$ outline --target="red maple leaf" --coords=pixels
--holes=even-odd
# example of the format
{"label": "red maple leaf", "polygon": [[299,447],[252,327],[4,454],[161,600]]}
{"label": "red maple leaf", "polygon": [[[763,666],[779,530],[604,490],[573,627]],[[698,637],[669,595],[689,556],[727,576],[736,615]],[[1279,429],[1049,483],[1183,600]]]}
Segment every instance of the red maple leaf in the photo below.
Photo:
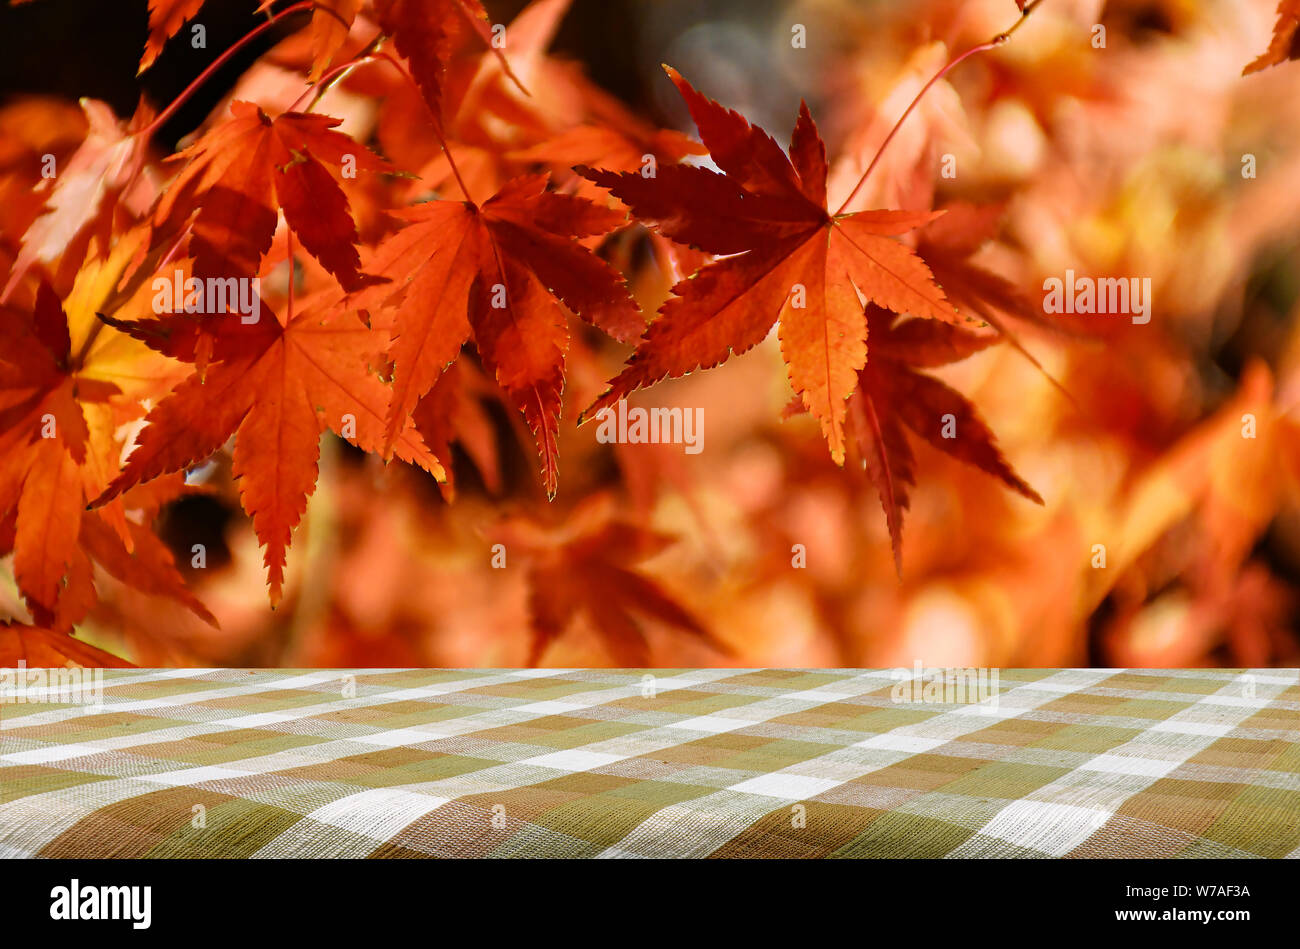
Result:
{"label": "red maple leaf", "polygon": [[650,662],[649,645],[638,617],[648,617],[670,628],[690,634],[722,652],[728,651],[694,616],[637,566],[673,545],[675,538],[613,516],[606,496],[598,496],[585,502],[561,528],[549,528],[526,518],[513,518],[498,525],[494,535],[507,542],[509,550],[521,552],[529,562],[529,608],[532,631],[529,664],[535,666],[545,652],[581,616],[585,617],[621,666],[644,667]]}
{"label": "red maple leaf", "polygon": [[901,535],[903,512],[909,507],[909,487],[915,484],[915,462],[904,431],[909,430],[944,453],[987,472],[1027,498],[1041,504],[1043,499],[1013,471],[998,449],[993,435],[969,400],[934,377],[915,371],[955,363],[997,342],[997,336],[975,334],[959,327],[921,319],[899,319],[874,305],[866,313],[872,341],[872,358],[859,374],[859,383],[849,402],[856,447],[880,497],[888,525],[896,565],[901,571]]}
{"label": "red maple leaf", "polygon": [[895,311],[954,322],[958,316],[920,257],[893,237],[930,222],[933,213],[877,210],[833,215],[826,210],[826,150],[806,105],[802,105],[787,157],[769,134],[699,93],[670,68],[668,72],[686,101],[706,146],[722,174],[697,167],[674,165],[658,169],[655,177],[578,168],[577,172],[608,189],[669,238],[724,257],[677,284],[625,368],[583,417],[609,406],[636,389],[701,368],[712,368],[758,344],[779,319],[781,346],[793,388],[820,423],[834,460],[843,463],[846,402],[867,359],[867,328],[862,297]]}
{"label": "red maple leaf", "polygon": [[942,207],[943,215],[918,231],[917,252],[926,262],[960,314],[975,322],[985,322],[996,328],[1003,338],[1035,366],[1070,402],[1075,400],[1028,350],[1009,324],[1014,320],[1057,334],[1066,332],[1060,321],[1049,320],[1041,307],[1013,282],[973,262],[972,258],[981,247],[995,237],[1004,212],[1000,204],[976,205],[965,202],[953,202]]}

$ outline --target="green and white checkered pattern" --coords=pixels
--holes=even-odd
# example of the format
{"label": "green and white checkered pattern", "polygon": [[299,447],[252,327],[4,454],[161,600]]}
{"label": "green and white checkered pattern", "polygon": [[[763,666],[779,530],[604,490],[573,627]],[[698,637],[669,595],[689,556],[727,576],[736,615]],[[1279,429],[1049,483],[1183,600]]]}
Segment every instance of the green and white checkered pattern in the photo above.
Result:
{"label": "green and white checkered pattern", "polygon": [[898,702],[889,670],[107,670],[101,706],[0,704],[0,857],[1300,857],[1300,670],[1000,670],[998,699],[978,705]]}

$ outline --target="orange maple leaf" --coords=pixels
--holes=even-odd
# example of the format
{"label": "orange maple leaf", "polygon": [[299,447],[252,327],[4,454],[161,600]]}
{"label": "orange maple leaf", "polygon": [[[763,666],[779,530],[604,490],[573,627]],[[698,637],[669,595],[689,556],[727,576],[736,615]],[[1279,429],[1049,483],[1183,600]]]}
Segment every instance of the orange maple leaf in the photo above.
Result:
{"label": "orange maple leaf", "polygon": [[445,498],[450,502],[455,496],[455,487],[452,442],[457,442],[472,462],[489,493],[500,493],[503,485],[500,456],[492,418],[478,397],[496,390],[477,367],[464,360],[454,362],[440,375],[432,388],[421,398],[411,416],[426,443],[442,463],[447,479],[440,487]]}
{"label": "orange maple leaf", "polygon": [[154,63],[168,40],[177,33],[184,24],[198,13],[205,0],[149,0],[149,32],[136,75],[142,74]]}
{"label": "orange maple leaf", "polygon": [[625,368],[583,417],[613,404],[633,390],[701,368],[712,368],[758,344],[779,320],[781,346],[793,388],[819,422],[835,462],[843,463],[845,403],[867,358],[867,326],[859,295],[897,312],[954,322],[959,318],[920,257],[893,237],[930,222],[934,213],[878,210],[831,216],[826,207],[826,150],[805,103],[801,108],[787,156],[766,132],[694,90],[674,69],[667,71],[686,101],[706,146],[723,175],[698,167],[674,165],[659,169],[655,177],[578,168],[577,172],[608,189],[669,238],[724,257],[677,285]]}
{"label": "orange maple leaf", "polygon": [[619,340],[638,334],[644,322],[620,275],[576,240],[604,233],[625,221],[625,215],[581,198],[546,191],[548,175],[540,174],[517,177],[480,206],[470,202],[433,201],[395,213],[410,223],[380,245],[366,266],[373,273],[393,278],[391,284],[352,295],[357,306],[395,305],[391,357],[394,364],[393,391],[386,436],[387,445],[471,335],[481,358],[525,418],[537,443],[547,494],[554,496],[558,479],[557,433],[569,332],[562,304]]}
{"label": "orange maple leaf", "polygon": [[[362,5],[362,0],[314,0],[310,7],[312,14],[309,28],[312,42],[313,63],[309,79],[316,81],[346,40],[352,25]],[[167,41],[198,13],[206,0],[149,0],[149,32],[136,75],[142,74],[156,61]],[[269,13],[275,0],[264,0],[255,11],[259,14]],[[281,11],[281,17],[292,11],[286,9]],[[307,7],[304,3],[300,8],[305,11]]]}
{"label": "orange maple leaf", "polygon": [[65,668],[77,666],[91,668],[131,668],[132,664],[106,651],[74,638],[67,633],[29,625],[5,623],[0,625],[0,667],[15,667],[22,661],[29,668]]}
{"label": "orange maple leaf", "polygon": [[[281,599],[287,548],[316,485],[320,436],[327,428],[365,451],[377,452],[383,445],[390,390],[369,368],[378,361],[388,336],[361,323],[350,310],[323,305],[306,307],[290,318],[262,318],[255,326],[242,328],[238,318],[175,316],[129,322],[100,318],[172,357],[194,362],[204,324],[217,320],[232,328],[212,353],[218,361],[182,382],[147,414],[145,426],[121,473],[92,504],[98,507],[133,486],[206,459],[235,434],[233,472],[239,480],[241,502],[263,547],[271,603]],[[393,453],[442,479],[444,471],[408,418],[393,440]]]}
{"label": "orange maple leaf", "polygon": [[358,271],[357,232],[345,193],[326,166],[378,172],[392,170],[388,163],[335,128],[342,120],[315,114],[288,112],[272,119],[253,103],[236,101],[231,104],[232,116],[175,157],[190,160],[159,201],[153,221],[161,233],[179,233],[189,223],[188,254],[194,258],[193,275],[198,278],[250,277],[258,272],[261,257],[270,249],[277,225],[277,206],[304,247],[348,290],[362,285],[367,279]]}
{"label": "orange maple leaf", "polygon": [[1300,59],[1300,13],[1300,0],[1280,0],[1277,11],[1278,18],[1274,28],[1272,39],[1267,50],[1245,67],[1242,74],[1248,75],[1288,60]]}
{"label": "orange maple leaf", "polygon": [[[312,52],[312,63],[308,78],[312,82],[318,81],[335,56],[346,42],[356,17],[362,7],[362,0],[334,0],[330,2],[316,0],[309,28]],[[269,7],[272,3],[268,0],[262,8]]]}
{"label": "orange maple leaf", "polygon": [[382,29],[392,36],[396,50],[410,63],[411,75],[426,100],[439,140],[444,137],[443,96],[445,87],[448,61],[461,43],[467,31],[478,36],[497,58],[503,71],[524,91],[498,44],[494,43],[490,22],[480,0],[375,0],[375,15]]}
{"label": "orange maple leaf", "polygon": [[209,612],[186,590],[165,546],[145,527],[126,518],[126,511],[138,505],[119,502],[102,511],[86,512],[86,500],[103,490],[119,450],[112,433],[117,420],[109,401],[123,393],[111,376],[126,362],[112,346],[74,351],[67,317],[49,284],[40,284],[31,314],[14,307],[0,308],[0,553],[14,552],[14,575],[31,611],[40,623],[65,629],[82,618],[94,603],[93,562],[142,592],[174,597],[209,622],[215,622]]}
{"label": "orange maple leaf", "polygon": [[42,180],[37,190],[44,195],[44,213],[35,219],[23,234],[22,245],[0,294],[0,301],[7,300],[30,269],[61,260],[53,280],[59,288],[69,285],[93,240],[106,256],[112,244],[114,220],[125,192],[134,186],[147,156],[147,140],[137,132],[154,116],[152,111],[142,100],[133,118],[121,123],[106,103],[85,97],[79,102],[87,120],[86,137],[54,180]]}

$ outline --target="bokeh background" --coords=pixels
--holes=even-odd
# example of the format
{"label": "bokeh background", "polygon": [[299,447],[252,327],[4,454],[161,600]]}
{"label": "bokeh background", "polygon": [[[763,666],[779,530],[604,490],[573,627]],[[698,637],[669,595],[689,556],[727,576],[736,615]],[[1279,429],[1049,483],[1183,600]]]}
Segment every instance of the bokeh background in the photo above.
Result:
{"label": "bokeh background", "polygon": [[[455,446],[455,498],[417,470],[384,466],[326,435],[319,485],[292,546],[285,602],[268,608],[260,555],[223,452],[190,477],[196,491],[165,509],[158,528],[185,566],[194,543],[206,546],[208,566],[185,575],[221,623],[215,630],[178,607],[105,582],[105,597],[78,635],[143,665],[515,666],[528,662],[536,641],[538,591],[563,589],[579,606],[538,658],[543,665],[601,666],[636,658],[657,666],[1117,665],[1121,666],[1300,665],[1300,268],[1300,62],[1242,78],[1242,68],[1269,44],[1273,0],[1044,0],[1010,44],[964,63],[923,99],[865,189],[862,206],[923,207],[952,200],[1006,205],[1000,236],[978,258],[1039,301],[1044,278],[1075,272],[1151,278],[1155,309],[1147,326],[1112,318],[1011,320],[1015,340],[935,373],[978,405],[1008,459],[1047,501],[1038,508],[984,475],[915,442],[920,475],[904,527],[902,578],[895,571],[881,506],[864,472],[835,467],[812,420],[781,416],[790,396],[776,337],[723,367],[641,393],[634,403],[704,408],[704,451],[688,456],[677,446],[603,445],[572,421],[619,366],[628,349],[595,342],[571,361],[557,500],[540,495],[529,441],[486,385],[462,406],[468,436]],[[495,156],[484,177],[525,169],[557,135],[611,116],[694,133],[689,118],[658,64],[671,63],[699,88],[786,142],[802,97],[816,115],[832,159],[832,203],[847,194],[910,99],[949,56],[1002,31],[1017,19],[1013,0],[732,0],[580,0],[526,4],[487,2],[490,13],[529,44],[506,52],[530,78],[529,122],[506,122],[486,141],[481,120],[452,147]],[[78,96],[98,97],[128,116],[141,93],[164,104],[249,27],[253,2],[208,0],[206,51],[174,44],[140,81],[134,73],[147,22],[145,3],[44,0],[0,11],[0,135],[19,136],[33,102],[68,110],[65,153],[77,144]],[[239,56],[168,122],[159,139],[173,146],[236,94],[283,109],[304,89],[288,29]],[[359,71],[321,104],[391,156],[403,156],[402,128]],[[603,251],[627,269],[643,308],[653,312],[668,291],[643,235],[624,234]],[[611,556],[693,617],[704,636],[631,595]],[[7,564],[0,564],[0,615],[24,616]],[[956,178],[938,175],[945,155],[955,161]],[[505,567],[492,566],[493,544],[504,544]],[[806,28],[806,47],[791,45],[794,25]]]}

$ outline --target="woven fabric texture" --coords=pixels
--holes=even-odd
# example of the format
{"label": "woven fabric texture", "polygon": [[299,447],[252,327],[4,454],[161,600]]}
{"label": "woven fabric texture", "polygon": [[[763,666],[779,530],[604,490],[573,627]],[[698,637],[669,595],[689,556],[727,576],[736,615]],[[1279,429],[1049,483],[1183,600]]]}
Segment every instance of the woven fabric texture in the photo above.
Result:
{"label": "woven fabric texture", "polygon": [[0,703],[0,857],[1300,857],[1300,672],[1293,670],[1001,670],[984,701],[882,670],[107,670],[97,705]]}

